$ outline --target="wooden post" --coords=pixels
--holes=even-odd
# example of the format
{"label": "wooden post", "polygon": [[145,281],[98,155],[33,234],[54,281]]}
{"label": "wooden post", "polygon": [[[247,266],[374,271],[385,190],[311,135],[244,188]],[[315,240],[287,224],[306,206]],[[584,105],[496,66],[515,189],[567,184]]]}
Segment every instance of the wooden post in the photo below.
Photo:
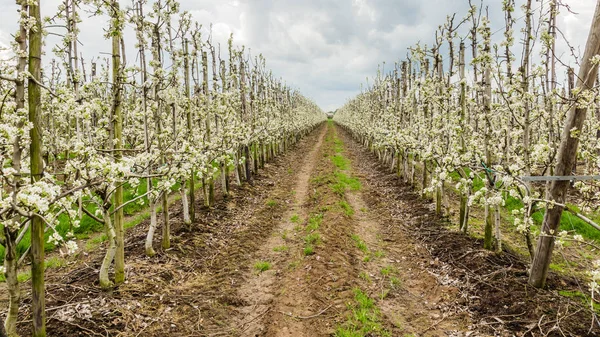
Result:
{"label": "wooden post", "polygon": [[[188,142],[192,142],[193,122],[193,114],[191,104],[191,91],[189,55],[189,40],[186,38],[183,45],[184,51],[184,83],[185,95],[188,101],[186,117]],[[188,189],[189,201],[188,210],[190,223],[193,223],[195,218],[195,171],[193,168],[190,173],[190,177],[188,181]]]}
{"label": "wooden post", "polygon": [[[35,183],[42,178],[43,172],[42,147],[42,131],[40,123],[41,107],[41,87],[38,83],[41,79],[42,33],[40,6],[39,0],[28,1],[29,7],[29,17],[35,21],[35,27],[29,31],[29,63],[28,70],[33,79],[28,81],[28,91],[29,121],[32,126],[30,130],[30,161],[31,183]],[[31,268],[32,286],[32,320],[33,326],[32,333],[33,337],[46,337],[45,293],[44,276],[44,222],[42,218],[34,215],[32,219],[31,232],[31,256],[32,264]]]}
{"label": "wooden post", "polygon": [[[485,120],[484,142],[485,160],[487,168],[491,166],[490,138],[491,128],[490,117],[491,119],[491,97],[492,93],[491,88],[491,65],[488,61],[484,66],[483,72],[483,109]],[[484,248],[490,250],[492,249],[493,236],[492,211],[489,204],[485,203],[485,219],[484,242]],[[486,196],[486,200],[489,196],[490,192],[494,187],[490,172],[486,172],[486,185],[487,189]],[[483,52],[487,55],[490,53],[490,44],[489,38],[484,40],[485,43]],[[489,26],[486,32],[489,37]]]}
{"label": "wooden post", "polygon": [[[240,90],[242,109],[242,120],[249,121],[248,111],[245,86],[246,84],[246,73],[245,66],[242,53],[240,56]],[[249,144],[243,144],[243,154],[245,158],[245,171],[246,179],[248,183],[252,184],[251,161],[250,151],[249,148]]]}
{"label": "wooden post", "polygon": [[[210,110],[211,98],[209,94],[209,90],[208,83],[209,79],[208,70],[208,56],[206,51],[202,51],[203,81],[203,92],[205,96],[205,100],[206,104],[207,114],[205,118],[206,136],[207,142],[211,143],[211,121]],[[204,181],[207,186],[204,187],[205,193],[205,205],[208,207],[212,207],[214,204],[214,183],[212,175],[212,170],[209,170],[210,176],[204,178],[203,182]]]}

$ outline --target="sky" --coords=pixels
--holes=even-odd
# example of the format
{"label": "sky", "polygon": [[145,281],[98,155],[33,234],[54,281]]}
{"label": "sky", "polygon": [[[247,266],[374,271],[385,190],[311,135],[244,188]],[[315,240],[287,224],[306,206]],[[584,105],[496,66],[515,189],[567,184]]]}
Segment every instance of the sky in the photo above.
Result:
{"label": "sky", "polygon": [[[263,54],[267,61],[267,66],[275,75],[313,100],[325,111],[335,110],[360,92],[361,85],[375,76],[379,65],[385,62],[385,69],[390,70],[395,63],[405,58],[409,47],[418,42],[432,45],[436,28],[445,22],[447,16],[457,12],[456,21],[460,21],[467,12],[469,0],[180,0],[182,10],[190,11],[194,19],[203,25],[206,32],[212,22],[214,40],[225,46],[228,37],[233,32],[235,44],[246,46],[254,55]],[[557,25],[567,41],[575,48],[577,54],[583,53],[596,1],[592,0],[561,0],[570,7],[570,12],[563,8],[558,18]],[[84,19],[80,26],[80,50],[87,61],[110,51],[110,41],[103,39],[103,31],[108,25],[105,17],[86,18],[83,14]],[[0,0],[0,47],[7,47],[17,29],[17,7],[14,0]],[[489,10],[492,32],[503,29],[505,23],[501,7],[502,0],[482,0]],[[61,0],[42,0],[42,16],[53,16]],[[573,64],[569,50],[561,37],[557,46],[557,55],[567,63]],[[128,52],[135,53],[133,29],[126,29],[124,40],[126,44],[131,44]],[[46,43],[47,59],[52,57],[51,48],[57,37],[49,36]],[[548,6],[549,0],[533,0],[533,8]],[[523,25],[522,12],[519,6],[524,0],[517,0],[516,16]],[[0,60],[5,60],[10,53],[0,50]],[[494,35],[494,42],[501,42],[502,31]],[[515,30],[516,43],[519,43],[520,34],[518,26]],[[130,0],[122,0],[122,7],[130,5]],[[466,25],[459,35],[465,35]],[[60,33],[60,28],[51,31]],[[475,5],[481,0],[474,0]]]}

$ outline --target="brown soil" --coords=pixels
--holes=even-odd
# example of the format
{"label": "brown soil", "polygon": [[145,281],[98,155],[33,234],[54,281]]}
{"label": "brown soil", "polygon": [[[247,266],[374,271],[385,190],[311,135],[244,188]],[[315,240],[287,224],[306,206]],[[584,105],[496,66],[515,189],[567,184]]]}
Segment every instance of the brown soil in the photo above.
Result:
{"label": "brown soil", "polygon": [[[549,290],[536,290],[527,286],[524,261],[509,252],[498,255],[482,251],[480,241],[447,229],[443,219],[435,217],[428,204],[394,176],[380,167],[375,158],[356,143],[340,128],[322,125],[287,153],[277,158],[255,176],[254,186],[236,187],[231,198],[219,200],[213,209],[200,208],[191,229],[182,223],[180,201],[172,207],[172,247],[150,259],[143,254],[147,221],[128,231],[126,242],[126,283],[106,292],[99,290],[97,275],[105,247],[88,254],[81,252],[64,267],[47,271],[47,336],[331,336],[338,328],[350,326],[356,290],[360,289],[372,299],[376,308],[374,317],[382,329],[364,335],[413,336],[539,336],[543,335],[594,336],[597,330],[590,332],[591,314],[581,304],[557,295],[557,289],[575,289],[577,280],[550,275]],[[358,178],[362,184],[361,190],[340,192],[332,188],[337,169],[331,159],[336,153],[334,134],[346,144],[343,153],[352,163],[343,173]],[[22,335],[30,334],[30,295],[28,282],[23,284],[23,301],[19,329]],[[304,254],[305,238],[310,234],[320,236],[312,254]],[[270,262],[271,268],[260,273],[254,266],[259,261]],[[310,218],[322,216],[319,227],[311,227]],[[6,308],[6,299],[0,296],[0,307]],[[154,246],[161,247],[158,234]]]}
{"label": "brown soil", "polygon": [[600,332],[597,320],[593,323],[591,318],[596,315],[580,302],[558,294],[558,290],[578,291],[583,284],[580,280],[557,275],[550,272],[547,289],[540,290],[527,285],[527,264],[521,257],[507,250],[500,254],[482,250],[482,241],[448,229],[445,219],[436,217],[429,204],[400,179],[378,163],[376,157],[366,151],[345,132],[341,132],[344,140],[352,148],[351,157],[365,175],[365,179],[372,188],[366,199],[368,205],[378,206],[391,234],[401,232],[410,236],[412,241],[425,248],[429,255],[422,262],[422,267],[441,284],[454,286],[459,292],[452,310],[462,311],[471,316],[473,320],[469,328],[476,328],[483,333],[506,336],[597,336]]}

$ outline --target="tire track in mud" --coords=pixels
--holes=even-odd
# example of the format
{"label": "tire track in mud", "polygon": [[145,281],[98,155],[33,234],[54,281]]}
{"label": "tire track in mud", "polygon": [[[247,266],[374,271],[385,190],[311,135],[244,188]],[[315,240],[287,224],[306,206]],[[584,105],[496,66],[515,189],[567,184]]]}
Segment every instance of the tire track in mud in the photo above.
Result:
{"label": "tire track in mud", "polygon": [[324,143],[315,155],[312,174],[303,177],[308,183],[308,193],[304,196],[303,209],[300,213],[304,218],[295,225],[286,242],[290,248],[277,263],[277,271],[272,272],[270,278],[273,282],[270,286],[273,301],[263,304],[264,310],[255,315],[263,315],[253,331],[245,331],[242,336],[296,337],[331,336],[346,319],[349,313],[348,305],[352,299],[358,273],[355,268],[358,264],[356,250],[351,239],[352,220],[344,212],[340,205],[343,200],[343,195],[335,185],[339,183],[335,175],[335,166],[332,161],[335,151],[333,123],[327,126]]}
{"label": "tire track in mud", "polygon": [[296,236],[294,230],[295,224],[309,215],[306,205],[309,192],[310,178],[318,159],[327,131],[327,127],[322,127],[316,143],[307,156],[302,159],[300,168],[296,176],[295,186],[293,190],[294,198],[292,203],[284,213],[279,224],[260,247],[256,255],[263,262],[271,263],[271,269],[263,272],[251,268],[250,274],[246,276],[247,282],[242,285],[238,291],[238,296],[249,304],[240,310],[243,316],[242,320],[236,324],[241,327],[239,333],[243,336],[253,336],[265,334],[267,322],[263,317],[273,309],[272,304],[276,295],[277,288],[276,283],[280,275],[286,268],[292,255],[289,247],[291,236]]}
{"label": "tire track in mud", "polygon": [[[257,257],[273,264],[272,270],[248,276],[249,282],[243,285],[238,294],[249,304],[242,310],[247,321],[240,332],[242,336],[290,337],[330,336],[344,330],[357,332],[361,335],[399,336],[412,333],[419,336],[458,336],[458,329],[465,330],[466,317],[449,315],[443,310],[445,301],[456,293],[449,287],[440,285],[427,269],[429,261],[426,251],[400,232],[389,230],[389,211],[382,208],[380,196],[372,194],[371,184],[363,173],[361,159],[352,149],[344,147],[343,142],[337,135],[337,127],[330,123],[320,136],[318,143],[305,160],[297,177],[295,202],[284,215],[282,221],[258,252]],[[355,298],[357,292],[365,293],[376,305],[369,310],[370,322],[366,324],[359,323],[352,316],[357,304]],[[322,242],[315,245],[315,254],[303,255],[304,235],[318,233]],[[341,181],[359,177],[365,188],[335,187]],[[288,246],[287,252],[273,252],[274,247]],[[310,227],[313,218],[320,217],[319,226]],[[302,219],[302,223],[289,221],[295,215]],[[351,168],[351,162],[357,162],[356,169]],[[352,160],[345,165],[345,155]]]}

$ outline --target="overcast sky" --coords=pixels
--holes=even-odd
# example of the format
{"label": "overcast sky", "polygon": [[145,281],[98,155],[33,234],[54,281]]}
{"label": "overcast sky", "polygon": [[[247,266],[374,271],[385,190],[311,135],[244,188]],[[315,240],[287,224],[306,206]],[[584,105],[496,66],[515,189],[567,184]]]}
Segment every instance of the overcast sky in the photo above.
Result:
{"label": "overcast sky", "polygon": [[[433,41],[435,31],[439,25],[444,23],[446,16],[457,12],[457,22],[466,14],[469,0],[180,0],[182,10],[189,10],[195,19],[206,27],[212,22],[215,40],[224,43],[232,32],[237,44],[243,44],[255,54],[261,53],[267,58],[267,65],[277,77],[281,77],[289,84],[317,102],[325,110],[335,110],[360,91],[360,84],[376,74],[378,64],[385,62],[389,70],[395,62],[404,58],[408,47],[419,41],[430,45]],[[583,50],[595,5],[596,0],[563,0],[576,15],[563,9],[558,21],[558,26],[572,45]],[[103,39],[103,30],[107,25],[106,18],[93,18],[89,19],[83,18],[80,39],[83,45],[80,49],[87,60],[110,50],[110,42]],[[0,0],[0,46],[7,46],[17,28],[17,9],[14,0]],[[501,10],[501,0],[484,0],[484,6],[488,6],[492,24],[492,32],[504,27],[504,19]],[[42,0],[42,16],[52,16],[61,0]],[[132,30],[125,34],[125,42],[131,45],[128,51],[134,53]],[[567,47],[559,41],[559,53],[567,61]],[[534,0],[533,9],[548,4],[549,0],[542,1]],[[514,17],[521,18],[522,13],[518,5]],[[130,5],[132,1],[122,1],[122,7]],[[515,28],[515,35],[518,44],[519,31]],[[47,47],[47,59],[53,56]],[[501,31],[493,38],[502,39]],[[0,59],[7,54],[0,52]],[[53,43],[48,39],[48,48]],[[519,5],[524,0],[516,0]]]}

